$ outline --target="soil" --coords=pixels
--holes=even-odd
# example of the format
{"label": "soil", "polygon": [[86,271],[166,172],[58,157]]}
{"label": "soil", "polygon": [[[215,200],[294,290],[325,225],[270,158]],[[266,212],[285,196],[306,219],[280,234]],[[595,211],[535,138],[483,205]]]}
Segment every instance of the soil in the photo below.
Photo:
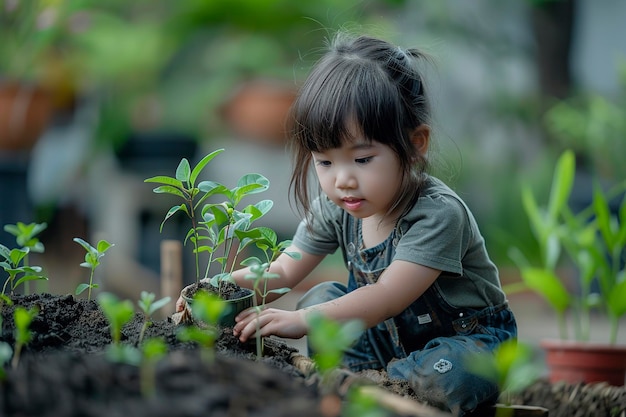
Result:
{"label": "soil", "polygon": [[[39,312],[31,324],[32,338],[26,345],[15,368],[8,362],[4,367],[7,375],[0,382],[0,415],[9,417],[98,416],[168,417],[209,415],[214,416],[323,417],[338,416],[340,412],[336,405],[328,408],[329,398],[341,398],[346,388],[337,386],[334,395],[322,395],[317,374],[304,371],[293,358],[302,358],[295,349],[274,338],[265,338],[264,356],[257,361],[254,342],[243,344],[233,337],[231,328],[220,328],[213,360],[208,359],[195,344],[181,342],[176,335],[180,327],[169,318],[155,321],[146,331],[145,338],[160,337],[167,343],[169,353],[156,364],[154,378],[144,379],[155,383],[153,394],[142,392],[140,366],[111,362],[105,354],[112,341],[109,324],[96,302],[65,295],[38,294],[13,296],[13,305],[3,304],[2,309],[2,328],[0,340],[15,345],[13,313],[16,306],[37,307]],[[584,386],[551,385],[544,381],[540,381],[513,399],[513,403],[547,407],[551,417],[570,416],[626,416],[626,395],[624,387],[606,387],[601,384]],[[347,373],[344,381],[352,379],[361,383],[366,380],[396,397],[414,400],[418,398],[407,384],[382,378]],[[138,312],[122,331],[122,344],[137,345],[144,317]],[[389,410],[387,416],[419,415]]]}

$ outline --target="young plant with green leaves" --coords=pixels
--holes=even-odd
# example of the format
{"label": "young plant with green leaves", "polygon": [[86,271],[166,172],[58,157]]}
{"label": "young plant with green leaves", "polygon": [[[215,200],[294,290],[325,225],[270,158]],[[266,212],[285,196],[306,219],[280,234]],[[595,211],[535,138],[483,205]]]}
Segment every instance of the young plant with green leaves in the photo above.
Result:
{"label": "young plant with green leaves", "polygon": [[[267,296],[271,294],[277,294],[281,295],[290,291],[290,288],[285,287],[273,289],[268,289],[269,280],[280,278],[280,275],[269,272],[271,264],[282,252],[295,259],[300,259],[301,255],[296,252],[284,252],[291,244],[290,240],[278,242],[277,234],[272,229],[260,227],[255,229],[253,233],[249,234],[247,238],[252,242],[265,254],[266,258],[265,262],[256,257],[251,257],[241,262],[241,265],[249,267],[250,273],[245,275],[245,279],[253,281],[253,291],[255,295],[253,298],[253,307],[257,315],[262,311],[266,304]],[[262,339],[259,333],[258,321],[256,339],[257,359],[262,358]],[[262,301],[259,305],[259,299]]]}
{"label": "young plant with green leaves", "polygon": [[199,291],[194,294],[193,301],[194,306],[192,313],[198,324],[181,327],[176,335],[181,341],[197,343],[200,347],[203,360],[208,363],[214,362],[214,344],[219,336],[219,329],[218,322],[225,310],[227,303],[216,294],[203,291]]}
{"label": "young plant with green leaves", "polygon": [[[26,224],[18,221],[16,224],[8,224],[4,226],[4,230],[15,237],[17,245],[23,249],[27,249],[31,252],[36,253],[42,253],[46,250],[44,246],[37,236],[44,230],[47,228],[47,223],[32,223]],[[27,267],[30,266],[29,253],[24,258],[23,265]],[[28,286],[28,282],[24,282],[25,293],[29,293]]]}
{"label": "young plant with green leaves", "polygon": [[[535,353],[531,346],[512,339],[502,342],[492,353],[470,353],[466,356],[464,365],[468,371],[497,385],[500,391],[500,399],[506,406],[511,405],[510,396],[522,391],[540,378],[543,372],[540,360],[535,357]],[[499,408],[496,412],[496,417],[504,417],[512,415],[513,409]]]}
{"label": "young plant with green leaves", "polygon": [[38,308],[34,307],[29,309],[19,306],[14,309],[15,333],[15,339],[14,352],[12,362],[12,367],[16,368],[19,362],[22,350],[32,339],[32,333],[30,330],[30,325],[39,312]]}
{"label": "young plant with green leaves", "polygon": [[163,339],[159,338],[151,338],[146,340],[144,344],[141,347],[140,381],[140,388],[143,398],[153,398],[156,392],[155,384],[156,380],[156,365],[162,358],[166,356],[168,349],[167,345]]}
{"label": "young plant with green leaves", "polygon": [[106,251],[114,245],[105,240],[101,240],[98,242],[96,247],[94,247],[86,241],[80,238],[74,238],[73,240],[82,246],[86,250],[85,261],[79,265],[90,269],[89,283],[82,283],[77,286],[75,293],[75,295],[79,295],[86,290],[88,290],[88,300],[91,300],[91,290],[100,287],[95,283],[93,282],[94,274],[96,269],[100,264],[100,259],[105,255]]}
{"label": "young plant with green leaves", "polygon": [[10,299],[6,292],[8,287],[11,295],[19,285],[30,281],[39,280],[47,280],[48,278],[41,274],[42,268],[38,266],[30,266],[22,264],[30,251],[29,247],[10,249],[0,243],[0,267],[8,274],[8,278],[5,280],[0,297],[4,302],[11,303]]}
{"label": "young plant with green leaves", "polygon": [[141,354],[138,349],[130,345],[121,343],[122,333],[123,328],[133,317],[135,312],[133,304],[130,300],[121,300],[112,293],[103,292],[98,295],[97,300],[101,310],[109,322],[112,344],[107,347],[106,351],[106,355],[108,359],[114,362],[133,364],[139,364],[141,359]]}
{"label": "young plant with green leaves", "polygon": [[209,197],[216,192],[215,188],[211,182],[205,181],[198,182],[198,177],[212,159],[223,151],[223,149],[218,149],[205,156],[192,168],[189,162],[186,158],[182,158],[175,172],[175,177],[163,176],[157,176],[145,179],[144,182],[162,184],[152,190],[155,193],[172,195],[182,199],[182,203],[173,206],[169,209],[160,225],[160,231],[162,232],[164,226],[167,221],[178,212],[182,212],[191,220],[191,226],[183,242],[191,241],[194,246],[195,263],[196,271],[196,284],[200,279],[200,262],[199,257],[200,231],[198,213],[200,209],[200,205]]}
{"label": "young plant with green leaves", "polygon": [[138,344],[139,346],[141,344],[146,330],[152,323],[152,316],[155,312],[159,310],[165,306],[171,301],[171,297],[165,297],[155,301],[156,297],[154,293],[149,293],[146,291],[141,291],[140,298],[137,303],[144,316],[144,321],[140,333]]}
{"label": "young plant with green leaves", "polygon": [[232,273],[239,264],[238,259],[240,254],[248,247],[254,243],[265,238],[264,231],[268,228],[252,228],[252,224],[271,210],[274,203],[270,200],[264,200],[246,206],[240,210],[239,205],[245,197],[265,191],[269,188],[269,180],[261,174],[246,174],[239,179],[235,187],[229,189],[224,185],[212,182],[215,193],[224,196],[225,200],[219,203],[208,203],[201,210],[202,218],[201,227],[204,232],[202,239],[204,244],[200,246],[200,251],[205,251],[209,253],[209,259],[205,273],[205,279],[209,276],[211,263],[217,262],[220,266],[220,271],[211,278],[211,284],[219,289],[223,282],[231,281]]}
{"label": "young plant with green leaves", "polygon": [[[156,193],[173,195],[181,199],[183,203],[175,205],[168,210],[160,226],[161,232],[165,224],[175,213],[184,212],[191,221],[191,227],[185,236],[184,243],[191,241],[194,247],[197,285],[201,278],[209,280],[213,287],[218,288],[218,294],[222,295],[222,283],[232,280],[232,273],[239,264],[238,259],[239,255],[258,238],[262,238],[262,233],[251,225],[263,216],[272,208],[273,202],[266,199],[240,208],[243,198],[265,191],[269,188],[269,180],[261,174],[246,174],[239,179],[233,189],[214,181],[199,181],[199,176],[213,158],[224,150],[218,149],[205,156],[192,168],[187,159],[183,158],[177,168],[175,177],[159,176],[148,178],[145,182],[162,184],[153,190]],[[202,253],[207,254],[208,258],[203,274],[201,274],[200,257]],[[219,264],[219,271],[211,276],[211,268],[212,264]],[[219,202],[207,202],[208,197],[222,196]]]}
{"label": "young plant with green leaves", "polygon": [[[575,158],[572,151],[565,151],[560,157],[556,165],[549,200],[546,207],[540,207],[528,185],[522,189],[522,200],[534,235],[539,245],[542,261],[540,266],[533,266],[517,248],[511,248],[510,255],[519,266],[524,285],[545,298],[557,315],[561,339],[569,338],[566,316],[569,310],[573,311],[574,339],[582,341],[590,340],[590,316],[593,309],[599,309],[608,315],[610,323],[610,343],[616,343],[620,319],[626,312],[626,271],[625,267],[626,227],[626,195],[623,196],[616,215],[611,214],[609,201],[625,193],[626,180],[604,193],[599,184],[594,187],[592,204],[575,214],[568,204],[574,181],[575,169]],[[575,266],[578,279],[576,287],[570,291],[559,275],[559,269],[564,257]],[[597,281],[599,292],[594,289]]]}

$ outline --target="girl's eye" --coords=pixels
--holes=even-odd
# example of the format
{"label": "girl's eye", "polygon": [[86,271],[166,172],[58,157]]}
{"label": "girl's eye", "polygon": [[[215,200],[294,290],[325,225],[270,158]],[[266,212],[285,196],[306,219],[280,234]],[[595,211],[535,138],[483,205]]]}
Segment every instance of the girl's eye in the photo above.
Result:
{"label": "girl's eye", "polygon": [[372,159],[373,157],[369,156],[371,157],[359,158],[355,159],[355,162],[358,164],[365,164],[369,163]]}
{"label": "girl's eye", "polygon": [[316,161],[317,165],[324,167],[327,167],[331,165],[331,162],[326,160],[318,160]]}

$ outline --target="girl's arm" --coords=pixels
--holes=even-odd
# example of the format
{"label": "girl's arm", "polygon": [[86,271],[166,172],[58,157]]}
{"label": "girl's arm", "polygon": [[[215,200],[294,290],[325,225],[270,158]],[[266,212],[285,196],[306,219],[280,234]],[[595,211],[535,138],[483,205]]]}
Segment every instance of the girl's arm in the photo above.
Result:
{"label": "girl's arm", "polygon": [[377,283],[361,287],[335,300],[293,312],[274,309],[266,309],[258,315],[253,311],[247,310],[237,317],[237,323],[234,328],[234,333],[243,341],[255,335],[258,321],[261,336],[275,335],[290,338],[298,338],[304,336],[308,330],[306,315],[313,311],[317,311],[329,318],[340,321],[355,319],[361,320],[367,328],[372,327],[383,321],[400,313],[425,292],[434,282],[442,271],[405,261],[394,261],[381,275]]}
{"label": "girl's arm", "polygon": [[[292,288],[306,278],[320,262],[324,259],[325,255],[313,255],[302,251],[292,244],[283,252],[288,252],[292,253],[296,252],[300,254],[300,259],[295,259],[284,253],[280,254],[276,260],[270,264],[269,272],[277,274],[281,277],[268,280],[268,290],[285,287]],[[233,272],[233,278],[239,286],[252,289],[253,281],[245,279],[245,275],[250,272],[249,268],[244,268]],[[268,295],[266,302],[270,302],[275,300],[282,295],[273,293]]]}

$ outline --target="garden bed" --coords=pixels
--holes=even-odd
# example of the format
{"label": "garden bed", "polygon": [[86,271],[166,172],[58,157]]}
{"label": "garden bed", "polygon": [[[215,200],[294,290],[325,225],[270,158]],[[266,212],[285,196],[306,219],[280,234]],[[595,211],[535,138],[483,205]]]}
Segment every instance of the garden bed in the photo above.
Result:
{"label": "garden bed", "polygon": [[[147,329],[145,338],[160,337],[166,342],[169,352],[156,366],[155,395],[147,396],[141,392],[139,366],[110,362],[103,352],[112,341],[108,322],[96,303],[68,295],[39,294],[26,296],[14,296],[14,305],[2,306],[2,340],[14,346],[13,313],[15,306],[38,307],[39,313],[31,324],[32,339],[25,347],[17,367],[5,366],[7,373],[0,391],[0,414],[4,416],[126,416],[141,417],[209,415],[218,416],[337,416],[336,410],[325,408],[317,379],[294,365],[293,357],[300,357],[295,349],[276,339],[266,339],[264,357],[256,361],[254,344],[242,344],[231,335],[230,328],[222,329],[215,346],[215,357],[212,362],[201,356],[201,351],[192,344],[179,341],[176,336],[177,326],[171,319],[157,320]],[[569,416],[622,416],[626,407],[626,395],[623,387],[598,387],[595,391],[589,387],[551,386],[541,380],[515,399],[515,403],[540,406],[550,409],[550,417]],[[407,385],[381,379],[375,386],[399,399],[414,400],[418,398]],[[138,340],[144,318],[139,312],[123,329],[121,343],[132,344]],[[389,416],[404,415],[419,415],[419,409],[424,410],[422,415],[437,415],[432,409],[420,406],[418,401],[411,401],[417,406],[389,412]]]}

